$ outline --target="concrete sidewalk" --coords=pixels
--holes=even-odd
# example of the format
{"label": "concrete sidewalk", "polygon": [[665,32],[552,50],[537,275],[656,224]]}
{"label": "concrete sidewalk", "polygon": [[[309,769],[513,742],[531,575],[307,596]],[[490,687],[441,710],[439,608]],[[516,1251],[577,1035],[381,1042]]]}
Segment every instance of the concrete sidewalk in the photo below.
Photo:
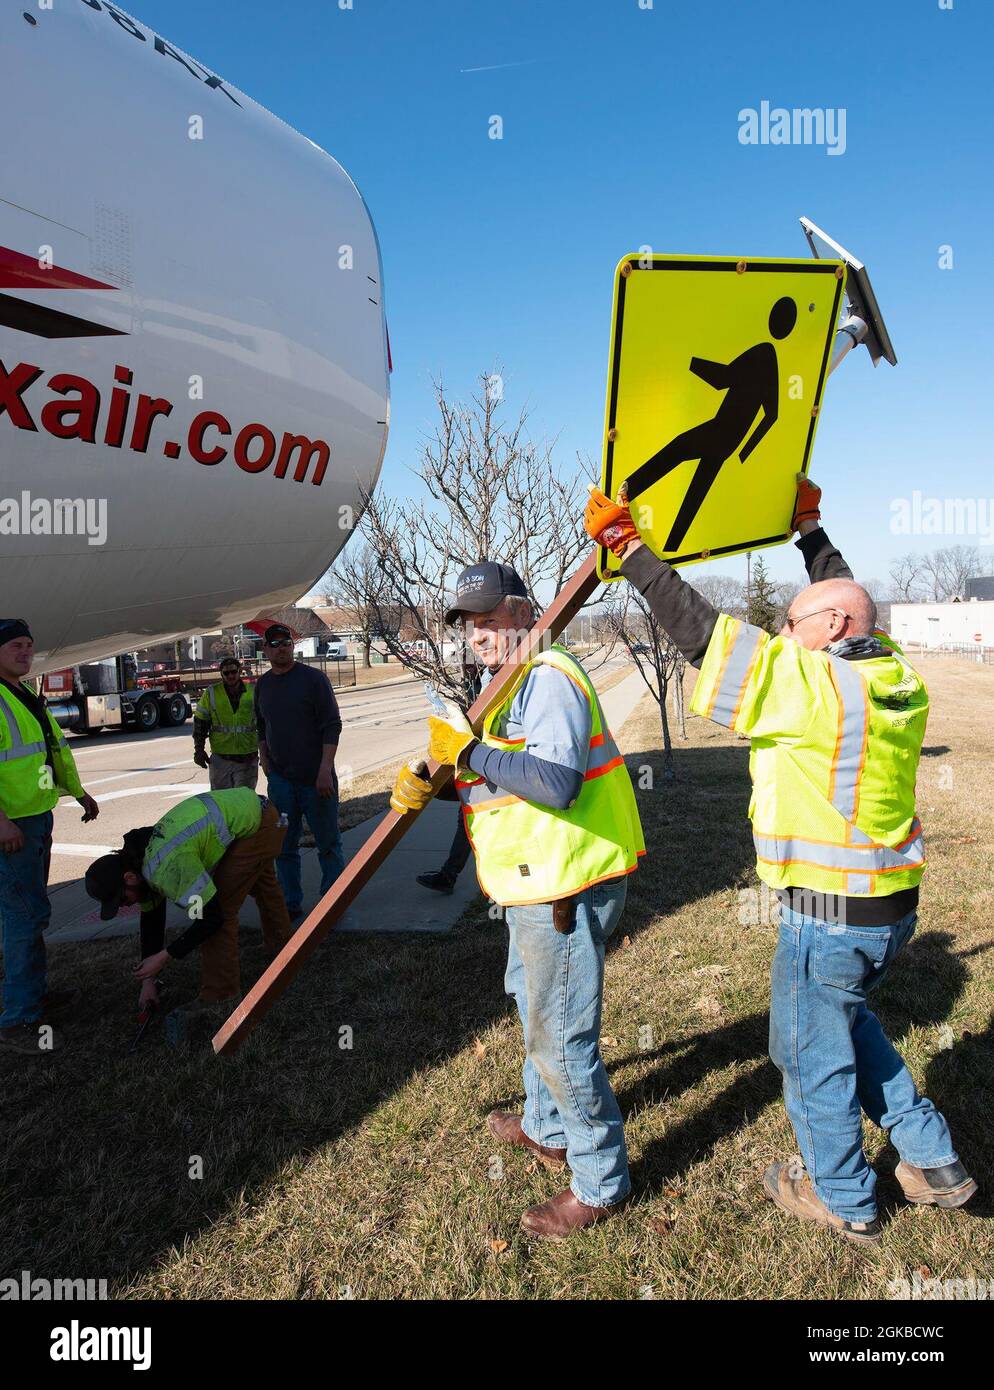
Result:
{"label": "concrete sidewalk", "polygon": [[[337,931],[446,933],[480,891],[471,861],[461,875],[452,896],[445,896],[423,888],[415,882],[416,874],[441,867],[447,855],[459,813],[454,802],[431,802],[336,927]],[[51,944],[138,935],[138,908],[124,909],[112,922],[100,922],[98,909],[86,894],[81,880],[52,890],[53,918],[44,939]],[[617,734],[647,689],[636,670],[600,698],[608,725]],[[316,902],[321,877],[315,849],[302,849],[301,858],[305,912]],[[350,860],[383,818],[377,815],[343,834],[346,861]],[[248,899],[241,916],[242,927],[261,929],[254,901]],[[180,928],[186,924],[185,914],[170,904],[167,914],[167,928]]]}

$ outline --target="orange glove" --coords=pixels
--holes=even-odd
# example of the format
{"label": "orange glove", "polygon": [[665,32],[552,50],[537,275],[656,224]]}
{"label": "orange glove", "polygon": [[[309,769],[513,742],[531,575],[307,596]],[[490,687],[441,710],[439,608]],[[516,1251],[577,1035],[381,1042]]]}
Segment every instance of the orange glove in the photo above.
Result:
{"label": "orange glove", "polygon": [[791,522],[791,531],[797,531],[801,523],[807,521],[820,521],[820,502],[822,493],[820,488],[811,479],[799,473],[794,513]]}
{"label": "orange glove", "polygon": [[627,498],[624,488],[619,494],[619,503],[614,503],[594,485],[590,484],[590,495],[584,514],[584,526],[593,541],[612,550],[616,555],[621,556],[632,541],[641,539],[627,504]]}

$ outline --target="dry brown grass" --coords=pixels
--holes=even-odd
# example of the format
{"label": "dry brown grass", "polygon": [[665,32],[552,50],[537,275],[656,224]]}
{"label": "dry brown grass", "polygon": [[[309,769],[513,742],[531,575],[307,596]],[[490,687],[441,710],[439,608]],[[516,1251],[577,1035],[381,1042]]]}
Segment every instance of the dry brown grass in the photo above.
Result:
{"label": "dry brown grass", "polygon": [[[922,663],[934,697],[919,794],[930,854],[918,934],[880,992],[877,1008],[918,1079],[948,1115],[962,1153],[984,1189],[961,1213],[909,1208],[897,1199],[893,1153],[877,1132],[869,1140],[887,1222],[883,1247],[868,1251],[793,1223],[761,1198],[762,1167],[795,1149],[766,1047],[768,968],[776,930],[740,922],[741,890],[755,887],[747,822],[746,744],[695,718],[686,744],[676,743],[677,782],[661,781],[658,717],[645,700],[622,738],[634,775],[651,768],[655,785],[639,792],[651,854],[635,878],[621,941],[608,960],[603,1050],[627,1120],[635,1193],[627,1213],[562,1247],[531,1246],[516,1229],[522,1208],[555,1192],[560,1180],[516,1152],[499,1152],[482,1125],[488,1108],[520,1097],[521,1034],[502,990],[505,932],[480,907],[449,938],[331,938],[258,1033],[231,1061],[173,1053],[154,1033],[135,1057],[126,1054],[133,1024],[129,942],[63,947],[53,952],[55,982],[73,976],[88,992],[69,1050],[45,1062],[9,1063],[2,1081],[6,1134],[0,1276],[26,1267],[36,1275],[109,1278],[114,1292],[137,1298],[309,1298],[325,1296],[475,1298],[652,1297],[886,1298],[888,1281],[923,1267],[940,1277],[994,1276],[990,1126],[994,952],[989,855],[994,827],[994,670],[936,658]],[[196,964],[177,966],[174,996],[194,993]],[[190,1179],[191,1155],[203,1158],[203,1178]],[[245,944],[249,966],[262,966],[257,944]]]}

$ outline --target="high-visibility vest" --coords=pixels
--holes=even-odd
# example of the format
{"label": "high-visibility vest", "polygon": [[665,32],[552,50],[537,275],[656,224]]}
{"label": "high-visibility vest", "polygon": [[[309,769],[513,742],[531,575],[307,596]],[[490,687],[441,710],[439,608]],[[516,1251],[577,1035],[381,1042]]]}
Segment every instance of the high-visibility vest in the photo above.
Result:
{"label": "high-visibility vest", "polygon": [[505,906],[547,902],[572,895],[599,882],[631,873],[645,849],[633,788],[625,763],[606,724],[593,686],[582,666],[563,649],[555,646],[524,664],[501,704],[486,717],[480,742],[507,752],[525,748],[525,738],[507,739],[497,732],[505,727],[513,699],[536,663],[550,664],[578,684],[590,703],[592,728],[587,765],[580,795],[565,811],[544,806],[494,788],[470,770],[458,772],[454,781],[463,809],[467,834],[474,849],[480,886],[495,902]]}
{"label": "high-visibility vest", "polygon": [[45,813],[56,805],[62,794],[80,798],[84,793],[67,740],[50,713],[46,710],[54,751],[52,771],[47,767],[45,735],[40,723],[20,701],[0,685],[0,808],[12,819]]}
{"label": "high-visibility vest", "polygon": [[886,896],[919,884],[925,863],[922,829],[915,811],[915,780],[929,707],[925,684],[890,638],[877,633],[888,654],[850,661],[823,651],[809,651],[787,637],[776,637],[722,614],[706,652],[692,700],[692,710],[751,737],[750,770],[753,788],[750,806],[759,877],[773,888],[797,887],[854,897]]}
{"label": "high-visibility vest", "polygon": [[[164,897],[184,908],[206,904],[215,894],[212,872],[232,842],[255,834],[261,823],[261,801],[254,789],[242,787],[197,794],[180,802],[162,817],[155,825],[143,859],[142,876],[158,897]],[[145,902],[140,905],[146,910],[155,902]]]}
{"label": "high-visibility vest", "polygon": [[226,689],[222,681],[209,687],[202,694],[195,712],[195,718],[208,724],[212,751],[220,755],[252,753],[258,751],[258,738],[252,689],[246,685],[236,709],[233,709]]}

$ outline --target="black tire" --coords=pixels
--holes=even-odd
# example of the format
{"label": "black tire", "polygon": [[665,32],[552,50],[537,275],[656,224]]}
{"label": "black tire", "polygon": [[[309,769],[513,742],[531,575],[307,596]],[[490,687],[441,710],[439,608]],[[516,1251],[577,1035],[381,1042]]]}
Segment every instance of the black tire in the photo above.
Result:
{"label": "black tire", "polygon": [[135,707],[135,726],[142,732],[153,732],[160,724],[160,711],[157,699],[151,695],[147,695],[140,698]]}
{"label": "black tire", "polygon": [[160,722],[163,727],[175,727],[183,724],[189,716],[189,708],[186,698],[183,694],[178,692],[160,697]]}

